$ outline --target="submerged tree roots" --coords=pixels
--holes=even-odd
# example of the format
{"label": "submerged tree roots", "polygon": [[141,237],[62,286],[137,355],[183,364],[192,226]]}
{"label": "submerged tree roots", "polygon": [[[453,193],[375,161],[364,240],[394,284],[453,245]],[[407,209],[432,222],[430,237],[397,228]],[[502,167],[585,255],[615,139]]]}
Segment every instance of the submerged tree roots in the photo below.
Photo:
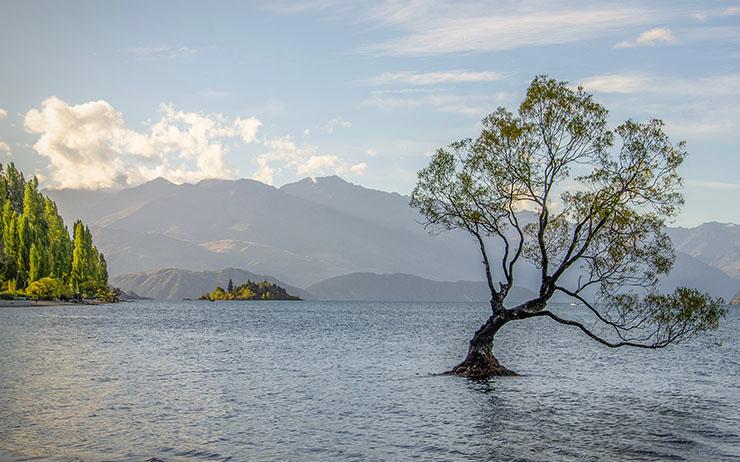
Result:
{"label": "submerged tree roots", "polygon": [[468,378],[474,380],[486,380],[493,377],[502,376],[517,376],[518,374],[514,371],[503,367],[493,355],[480,352],[470,352],[462,363],[459,364],[446,373],[450,375],[455,375]]}

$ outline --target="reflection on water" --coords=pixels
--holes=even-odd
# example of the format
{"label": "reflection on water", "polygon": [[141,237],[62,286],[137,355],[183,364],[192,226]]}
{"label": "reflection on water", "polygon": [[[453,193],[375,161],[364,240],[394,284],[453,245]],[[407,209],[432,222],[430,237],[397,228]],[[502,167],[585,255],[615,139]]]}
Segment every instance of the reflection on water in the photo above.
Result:
{"label": "reflection on water", "polygon": [[[608,350],[567,328],[539,318],[505,327],[496,343],[501,361],[524,376],[477,383],[453,377],[429,375],[452,366],[462,356],[468,336],[486,316],[485,304],[262,302],[140,302],[116,305],[0,309],[0,460],[109,460],[142,461],[155,457],[165,460],[512,460],[740,460],[740,348],[736,334],[740,327],[740,313],[731,310],[721,330],[713,336],[661,351]],[[579,308],[562,307],[577,317]]]}

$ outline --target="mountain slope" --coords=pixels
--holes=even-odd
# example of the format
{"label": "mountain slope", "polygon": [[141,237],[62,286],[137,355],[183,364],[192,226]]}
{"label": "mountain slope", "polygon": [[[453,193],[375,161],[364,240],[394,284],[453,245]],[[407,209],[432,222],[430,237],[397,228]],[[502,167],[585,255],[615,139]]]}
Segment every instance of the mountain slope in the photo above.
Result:
{"label": "mountain slope", "polygon": [[[419,224],[420,215],[408,205],[410,197],[366,188],[346,182],[337,176],[303,180],[277,188],[251,180],[209,180],[194,184],[176,185],[160,179],[118,192],[61,190],[48,192],[55,199],[66,222],[81,217],[93,223],[95,241],[108,258],[109,271],[112,275],[174,267],[191,270],[210,270],[228,267],[246,268],[255,273],[268,274],[295,286],[305,287],[330,278],[359,272],[412,274],[426,279],[451,281],[484,279],[476,244],[463,232],[450,232],[432,236]],[[681,259],[675,274],[665,279],[666,289],[681,284],[710,288],[713,294],[729,298],[739,285],[725,274],[710,271],[710,266],[732,275],[740,261],[740,243],[736,238],[739,227],[710,223],[693,229],[669,228]],[[517,271],[517,286],[533,288],[540,272],[525,262]],[[496,241],[490,241],[489,257],[495,261],[502,248]],[[576,273],[566,276],[571,282],[577,279]],[[494,273],[501,268],[494,263]]]}
{"label": "mountain slope", "polygon": [[696,258],[701,261],[724,272],[731,277],[740,281],[740,225],[727,223],[709,222],[694,228],[669,228],[668,232],[676,249]]}
{"label": "mountain slope", "polygon": [[134,292],[139,296],[157,299],[173,299],[196,298],[205,293],[210,292],[219,286],[223,288],[227,287],[230,278],[235,285],[239,285],[249,280],[254,282],[265,280],[285,288],[289,294],[305,299],[311,299],[311,295],[301,289],[287,285],[270,276],[260,275],[239,269],[229,268],[217,271],[192,271],[170,268],[144,273],[133,273],[116,276],[111,279],[111,284],[128,292]]}
{"label": "mountain slope", "polygon": [[[141,192],[153,186],[149,183],[117,194],[89,192],[88,208],[83,204],[66,204],[63,211],[93,218],[97,228],[129,233],[130,239],[119,233],[119,240],[107,240],[100,246],[104,252],[113,256],[109,261],[110,274],[120,274],[131,269],[131,261],[143,262],[139,270],[150,270],[168,266],[174,255],[153,258],[150,247],[141,243],[142,238],[164,241],[166,237],[189,245],[190,253],[197,255],[194,245],[204,249],[208,254],[182,259],[186,269],[201,269],[204,265],[200,263],[213,261],[246,268],[259,273],[273,274],[295,285],[306,285],[331,277],[357,271],[402,272],[443,279],[480,277],[475,247],[462,239],[451,245],[444,237],[433,238],[420,229],[413,232],[406,226],[391,227],[357,217],[252,180],[223,181],[209,180],[193,185],[158,185],[154,195]],[[68,192],[56,195],[62,201],[73,196]],[[108,214],[100,213],[103,205]],[[436,264],[441,259],[446,265]]]}
{"label": "mountain slope", "polygon": [[696,258],[682,252],[676,252],[676,258],[671,272],[668,277],[662,278],[661,289],[665,291],[671,291],[679,286],[685,286],[708,292],[712,295],[722,297],[727,301],[731,300],[733,294],[737,289],[740,284],[739,282],[718,269],[707,265]]}
{"label": "mountain slope", "polygon": [[[310,286],[306,290],[318,299],[322,300],[383,301],[408,301],[449,302],[465,301],[486,302],[491,299],[486,283],[475,281],[434,281],[407,274],[378,274],[366,273],[354,273],[329,279]],[[534,292],[514,286],[510,295],[510,302],[515,303],[535,296]]]}

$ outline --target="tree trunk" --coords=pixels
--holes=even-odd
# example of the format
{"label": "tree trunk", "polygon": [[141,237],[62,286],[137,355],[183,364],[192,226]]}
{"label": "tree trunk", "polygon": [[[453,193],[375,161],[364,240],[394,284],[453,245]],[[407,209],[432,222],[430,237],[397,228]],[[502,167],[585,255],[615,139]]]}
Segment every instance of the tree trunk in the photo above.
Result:
{"label": "tree trunk", "polygon": [[508,322],[501,313],[498,315],[493,315],[478,329],[469,343],[469,348],[465,360],[453,368],[449,373],[465,377],[476,380],[484,380],[494,376],[510,376],[517,375],[517,373],[502,366],[493,354],[493,344],[494,336],[502,326]]}

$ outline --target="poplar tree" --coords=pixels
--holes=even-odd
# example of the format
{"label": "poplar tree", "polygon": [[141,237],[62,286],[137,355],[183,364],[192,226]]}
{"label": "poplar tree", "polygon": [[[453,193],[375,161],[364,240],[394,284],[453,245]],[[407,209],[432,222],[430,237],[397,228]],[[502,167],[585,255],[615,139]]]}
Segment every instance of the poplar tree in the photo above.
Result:
{"label": "poplar tree", "polygon": [[[108,273],[105,258],[93,244],[92,236],[89,229],[79,219],[75,224],[73,242],[55,203],[38,190],[38,181],[35,177],[27,181],[11,162],[3,168],[0,164],[0,277],[1,289],[13,291],[26,289],[34,282],[44,280],[44,285],[58,287],[70,287],[75,294],[89,296],[107,288]],[[33,292],[38,293],[39,284],[34,284]]]}

